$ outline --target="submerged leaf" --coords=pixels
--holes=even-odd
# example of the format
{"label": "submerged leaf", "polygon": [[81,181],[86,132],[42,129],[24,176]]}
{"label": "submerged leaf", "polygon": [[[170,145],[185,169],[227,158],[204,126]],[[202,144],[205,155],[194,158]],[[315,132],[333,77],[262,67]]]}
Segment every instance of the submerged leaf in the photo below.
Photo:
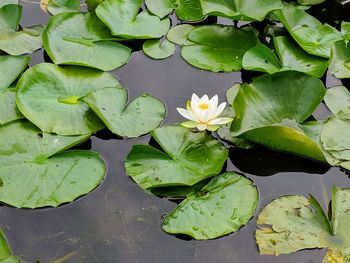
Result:
{"label": "submerged leaf", "polygon": [[202,8],[201,5],[200,0],[145,0],[145,4],[150,12],[162,18],[168,15],[174,10],[175,10],[177,17],[181,20],[194,21],[201,20],[204,16],[202,12]]}
{"label": "submerged leaf", "polygon": [[334,187],[332,193],[332,218],[331,223],[315,198],[311,197],[308,199],[303,196],[289,196],[281,197],[273,201],[264,208],[258,218],[257,224],[260,226],[256,233],[256,239],[261,254],[276,255],[292,253],[302,249],[323,248],[328,248],[329,250],[324,262],[347,262],[350,255],[349,234],[350,228],[349,223],[350,217],[349,213],[350,205],[350,189],[343,189]]}
{"label": "submerged leaf", "polygon": [[205,240],[212,239],[229,234],[238,230],[250,220],[255,213],[259,199],[257,190],[250,180],[242,176],[232,172],[227,172],[214,178],[205,186],[197,192],[189,196],[182,202],[178,206],[175,210],[170,213],[164,221],[163,228],[166,232],[173,234],[186,234],[198,240]]}
{"label": "submerged leaf", "polygon": [[108,128],[116,135],[130,137],[137,137],[147,133],[157,128],[164,119],[166,110],[164,104],[158,99],[146,94],[137,98],[127,105],[128,97],[126,89],[119,87],[121,88],[107,88],[95,91],[89,94],[84,100],[101,119]]}
{"label": "submerged leaf", "polygon": [[236,20],[244,20],[253,21],[255,20],[262,21],[268,13],[274,10],[282,8],[281,0],[223,0],[219,1],[215,0],[200,0],[203,8],[203,13],[207,15],[222,16]]}
{"label": "submerged leaf", "polygon": [[149,13],[146,9],[140,13],[138,13],[142,3],[142,0],[106,0],[99,4],[95,11],[97,15],[111,30],[113,35],[125,38],[143,39],[154,38],[160,38],[166,34],[170,26],[170,21],[168,18],[162,19]]}
{"label": "submerged leaf", "polygon": [[178,126],[166,126],[157,129],[151,133],[153,138],[157,141],[163,151],[161,151],[149,145],[134,145],[127,157],[124,164],[127,174],[130,176],[144,189],[155,187],[174,186],[191,186],[203,180],[216,175],[220,172],[228,156],[228,150],[218,141],[204,132],[195,133],[188,129]]}
{"label": "submerged leaf", "polygon": [[86,103],[81,100],[93,91],[109,87],[120,87],[119,81],[113,76],[108,73],[81,67],[61,67],[51,64],[42,63],[35,66],[26,71],[18,82],[16,99],[17,105],[24,116],[45,132],[63,135],[76,135],[85,134],[100,130],[104,128],[104,126],[99,119]]}
{"label": "submerged leaf", "polygon": [[53,61],[57,64],[80,65],[95,68],[106,71],[114,70],[127,63],[131,54],[131,49],[118,43],[111,41],[112,37],[108,28],[98,19],[94,13],[64,13],[55,16],[51,19],[43,35],[43,41],[45,49]]}
{"label": "submerged leaf", "polygon": [[82,136],[62,136],[43,133],[31,124],[23,121],[16,121],[0,127],[0,177],[2,184],[0,191],[0,201],[19,208],[36,208],[48,206],[57,206],[64,203],[73,201],[79,197],[86,194],[99,185],[105,174],[105,165],[99,154],[89,151],[63,151],[88,139],[90,134]]}
{"label": "submerged leaf", "polygon": [[[231,127],[231,135],[235,137],[239,137],[264,146],[274,149],[288,152],[318,160],[325,161],[324,155],[320,147],[318,138],[312,138],[301,124],[310,116],[321,102],[324,96],[326,90],[322,82],[317,79],[299,72],[291,71],[286,71],[270,75],[266,75],[255,79],[253,83],[241,85],[238,93],[233,103],[233,108],[236,114],[235,119]],[[316,123],[312,125],[320,125]]]}
{"label": "submerged leaf", "polygon": [[176,45],[171,42],[165,39],[162,43],[160,39],[152,39],[144,42],[143,46],[143,50],[146,55],[154,59],[163,59],[167,58],[171,56],[175,53],[176,49]]}
{"label": "submerged leaf", "polygon": [[342,34],[334,28],[327,24],[323,24],[315,18],[304,11],[290,4],[284,3],[281,10],[274,11],[274,13],[277,17],[283,24],[298,44],[306,51],[311,54],[327,58],[329,58],[331,52],[331,48],[333,43],[342,39]]}
{"label": "submerged leaf", "polygon": [[194,29],[188,34],[188,38],[193,44],[184,46],[182,47],[181,56],[190,64],[199,68],[216,72],[224,71],[225,72],[239,71],[242,67],[242,59],[245,52],[250,48],[257,44],[258,39],[254,32],[243,30],[232,26],[216,25],[207,25],[205,26],[200,26]]}

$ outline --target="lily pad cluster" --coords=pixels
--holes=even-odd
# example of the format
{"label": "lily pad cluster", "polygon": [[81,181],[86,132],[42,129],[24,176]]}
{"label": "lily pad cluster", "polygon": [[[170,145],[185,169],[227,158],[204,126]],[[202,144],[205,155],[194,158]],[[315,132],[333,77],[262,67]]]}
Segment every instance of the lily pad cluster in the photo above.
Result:
{"label": "lily pad cluster", "polygon": [[228,156],[228,151],[223,144],[205,132],[194,132],[184,127],[171,125],[159,128],[150,133],[158,145],[158,149],[149,145],[134,145],[124,163],[127,174],[142,188],[155,194],[170,198],[175,196],[179,198],[185,198],[167,217],[163,223],[163,228],[166,232],[174,234],[185,234],[199,240],[213,239],[236,231],[250,220],[254,214],[257,207],[259,197],[256,188],[249,179],[232,172],[227,172],[219,175]]}

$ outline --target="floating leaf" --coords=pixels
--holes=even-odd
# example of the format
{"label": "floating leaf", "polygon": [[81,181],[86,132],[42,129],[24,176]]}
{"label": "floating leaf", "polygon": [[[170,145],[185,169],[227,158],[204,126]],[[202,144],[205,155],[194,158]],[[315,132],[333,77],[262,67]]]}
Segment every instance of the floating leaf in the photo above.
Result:
{"label": "floating leaf", "polygon": [[127,105],[128,97],[126,89],[119,87],[121,88],[107,88],[95,91],[88,95],[84,100],[112,132],[120,136],[137,137],[147,133],[159,126],[164,119],[166,110],[164,104],[158,99],[146,94],[137,98]]}
{"label": "floating leaf", "polygon": [[344,41],[338,41],[333,44],[331,52],[330,61],[329,71],[338,78],[350,78],[350,48],[349,44]]}
{"label": "floating leaf", "polygon": [[92,11],[96,9],[98,5],[104,1],[105,0],[85,0],[86,3],[88,7],[89,11]]}
{"label": "floating leaf", "polygon": [[280,60],[279,60],[269,48],[260,43],[259,43],[254,47],[247,51],[243,58],[243,67],[248,70],[254,70],[270,73],[287,70],[293,70],[302,72],[319,78],[323,76],[326,71],[328,66],[328,62],[326,59],[314,56],[309,54],[302,49],[293,41],[287,37],[284,36],[274,37],[274,43],[276,51]]}
{"label": "floating leaf", "polygon": [[41,35],[44,28],[43,26],[34,26],[21,29],[23,30],[18,31],[18,26],[22,12],[22,7],[18,5],[7,5],[0,8],[0,50],[1,50],[11,55],[15,55],[15,56],[34,52],[42,46],[42,42]]}
{"label": "floating leaf", "polygon": [[80,0],[40,0],[40,5],[43,11],[48,12],[53,15],[55,15],[66,12],[79,12],[80,8]]}
{"label": "floating leaf", "polygon": [[181,20],[193,21],[197,21],[203,19],[204,15],[203,16],[200,0],[145,0],[145,4],[150,12],[162,18],[168,15],[174,10],[175,10],[177,17]]}
{"label": "floating leaf", "polygon": [[255,20],[262,21],[268,13],[274,10],[282,8],[281,0],[223,0],[219,1],[215,0],[200,0],[202,5],[203,13],[207,15],[222,16],[230,18],[236,20],[244,20],[253,21]]}
{"label": "floating leaf", "polygon": [[127,63],[131,54],[131,49],[118,43],[111,41],[112,37],[109,29],[98,19],[94,13],[64,13],[55,16],[51,19],[43,35],[43,41],[45,49],[53,61],[57,64],[80,65],[95,68],[106,71],[113,70]]}
{"label": "floating leaf", "polygon": [[257,44],[258,39],[254,32],[243,30],[232,26],[216,25],[209,25],[205,26],[200,26],[191,31],[188,35],[188,40],[192,41],[193,45],[182,46],[181,56],[190,64],[196,67],[216,72],[220,72],[221,71],[226,72],[239,71],[242,67],[242,59],[245,52],[250,48]]}
{"label": "floating leaf", "polygon": [[0,189],[0,201],[19,208],[36,208],[48,206],[57,206],[66,202],[70,202],[91,191],[99,185],[105,174],[105,165],[99,154],[89,151],[63,151],[88,139],[90,134],[83,136],[60,136],[43,133],[31,124],[23,121],[17,121],[0,127],[0,177],[2,185]]}
{"label": "floating leaf", "polygon": [[[265,75],[256,79],[250,84],[245,84],[240,86],[239,91],[233,103],[233,108],[236,114],[235,119],[231,127],[231,135],[234,137],[239,137],[264,146],[274,149],[288,152],[322,161],[326,161],[324,155],[319,145],[319,138],[314,138],[309,133],[310,127],[302,125],[305,120],[310,117],[322,100],[326,90],[323,84],[320,80],[299,72],[291,71],[285,71],[269,75]],[[313,128],[321,129],[318,123],[312,123]]]}
{"label": "floating leaf", "polygon": [[175,53],[176,49],[176,45],[171,42],[165,39],[162,43],[160,39],[152,39],[144,42],[143,46],[143,50],[146,55],[154,59],[163,59],[167,58],[171,56]]}
{"label": "floating leaf", "polygon": [[317,201],[314,197],[307,198],[303,196],[297,196],[297,195],[281,197],[273,201],[264,208],[259,216],[257,223],[260,227],[256,232],[256,239],[261,254],[273,255],[288,254],[304,249],[321,248],[328,248],[328,253],[323,262],[348,262],[349,258],[350,244],[348,234],[350,230],[349,222],[350,218],[349,212],[350,206],[350,189],[343,189],[334,187],[332,193],[332,220],[330,222]]}
{"label": "floating leaf", "polygon": [[2,125],[15,120],[23,118],[23,116],[19,111],[16,104],[15,97],[15,88],[7,88],[9,89],[0,90],[0,125]]}
{"label": "floating leaf", "polygon": [[146,10],[138,13],[142,3],[142,0],[104,0],[95,10],[97,15],[111,30],[113,35],[125,38],[143,39],[154,38],[160,38],[166,34],[170,26],[170,20],[167,18],[161,20],[156,16],[149,13]]}
{"label": "floating leaf", "polygon": [[107,87],[119,87],[120,85],[117,79],[108,73],[81,67],[61,67],[51,64],[42,63],[35,66],[25,72],[17,84],[17,95],[16,99],[17,105],[24,116],[45,132],[63,135],[77,135],[90,133],[104,128],[103,124],[87,104],[82,101],[85,96],[94,91]]}
{"label": "floating leaf", "polygon": [[345,110],[350,107],[350,93],[348,89],[346,87],[342,86],[335,86],[337,87],[328,88],[325,95],[324,100],[327,106],[331,111],[334,114],[336,114],[343,110]]}
{"label": "floating leaf", "polygon": [[4,233],[0,228],[0,262],[3,263],[20,263],[22,262],[20,259],[13,255],[10,246],[7,241]]}
{"label": "floating leaf", "polygon": [[242,176],[232,172],[228,172],[214,178],[205,186],[196,193],[187,197],[184,201],[180,203],[178,207],[168,215],[163,224],[163,229],[167,232],[173,234],[186,234],[198,240],[205,240],[212,239],[229,234],[238,230],[250,220],[255,213],[259,199],[257,190],[250,180]]}
{"label": "floating leaf", "polygon": [[306,51],[311,54],[327,58],[330,56],[331,48],[333,43],[342,39],[341,33],[334,28],[327,24],[323,24],[315,18],[304,11],[290,4],[284,3],[281,10],[274,11],[275,16],[280,20],[298,44]]}
{"label": "floating leaf", "polygon": [[148,145],[134,145],[127,157],[125,163],[126,172],[130,176],[144,189],[153,187],[176,186],[191,186],[205,179],[213,176],[219,174],[228,156],[228,150],[218,141],[204,132],[195,133],[188,129],[180,126],[165,126],[157,129],[151,133],[153,138],[158,142],[163,151],[157,149]]}
{"label": "floating leaf", "polygon": [[31,59],[30,57],[26,56],[21,57],[17,56],[8,56],[2,55],[4,56],[0,56],[0,91],[9,87],[25,69],[28,65]]}
{"label": "floating leaf", "polygon": [[180,24],[170,29],[167,34],[167,39],[171,42],[177,44],[181,46],[183,45],[192,44],[190,40],[189,42],[187,39],[188,34],[195,28],[193,25],[185,24]]}

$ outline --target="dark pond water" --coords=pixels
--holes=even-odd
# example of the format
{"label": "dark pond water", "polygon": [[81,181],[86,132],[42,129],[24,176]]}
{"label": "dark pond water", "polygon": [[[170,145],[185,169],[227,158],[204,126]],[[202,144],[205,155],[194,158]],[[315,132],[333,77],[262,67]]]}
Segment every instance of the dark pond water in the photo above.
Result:
{"label": "dark pond water", "polygon": [[[213,241],[187,241],[164,233],[161,229],[162,218],[175,207],[174,203],[145,193],[131,180],[126,176],[123,167],[123,160],[133,144],[149,142],[149,136],[131,140],[119,140],[106,132],[102,132],[80,147],[89,148],[102,153],[108,165],[108,173],[102,185],[90,194],[72,203],[55,209],[21,210],[4,206],[0,207],[0,227],[4,229],[16,255],[31,263],[38,258],[42,262],[93,263],[97,262],[110,263],[239,263],[278,263],[303,263],[322,262],[325,250],[308,250],[285,256],[260,256],[254,240],[254,233],[256,226],[256,218],[252,219],[245,227],[236,233]],[[333,168],[308,160],[264,149],[250,150],[231,149],[226,170],[242,172],[254,181],[259,190],[260,200],[258,212],[270,201],[282,195],[311,193],[319,200],[323,207],[327,208],[330,198],[330,190],[333,184],[344,187],[349,187],[350,183],[348,176],[337,168]],[[213,95],[218,94],[223,101],[225,92],[232,83],[249,80],[249,73],[214,74],[193,68],[181,59],[178,53],[168,60],[156,61],[148,58],[140,51],[134,53],[129,64],[114,72],[128,89],[131,97],[135,97],[147,92],[159,97],[166,103],[168,110],[166,124],[183,120],[174,109],[178,106],[182,106],[192,93]],[[350,20],[350,5],[337,4],[333,1],[312,9],[312,13],[324,21],[332,23],[337,20]],[[35,3],[24,3],[24,8],[23,26],[46,22],[48,18]],[[44,54],[40,51],[34,54],[32,64],[44,62]],[[316,118],[323,118],[328,114],[326,108],[321,106],[315,114]],[[329,75],[325,81],[328,87],[341,83]]]}

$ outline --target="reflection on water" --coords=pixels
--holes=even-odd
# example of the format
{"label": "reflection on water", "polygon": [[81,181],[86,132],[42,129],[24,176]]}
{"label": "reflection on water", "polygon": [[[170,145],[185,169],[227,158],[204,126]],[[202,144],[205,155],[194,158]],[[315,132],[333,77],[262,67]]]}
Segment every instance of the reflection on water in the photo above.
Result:
{"label": "reflection on water", "polygon": [[[92,193],[71,204],[62,206],[56,209],[20,210],[4,206],[0,207],[0,227],[4,229],[15,253],[30,263],[39,258],[43,262],[93,263],[97,262],[110,263],[177,263],[181,262],[206,263],[275,263],[279,262],[290,263],[320,263],[324,254],[324,250],[311,250],[280,257],[260,256],[256,247],[254,237],[256,218],[237,233],[212,241],[188,241],[165,234],[161,229],[162,218],[177,204],[145,193],[127,177],[123,169],[123,160],[134,143],[148,143],[149,136],[130,140],[122,140],[105,131],[99,133],[81,147],[87,149],[91,148],[102,153],[108,165],[108,173],[102,185]],[[227,169],[244,173],[258,186],[261,199],[259,209],[275,198],[287,194],[313,194],[321,203],[324,208],[328,206],[331,186],[335,184],[341,186],[349,186],[349,178],[337,168],[332,168],[312,161],[264,149],[250,150],[231,150]],[[148,58],[141,51],[134,53],[129,64],[114,72],[128,89],[132,98],[147,92],[161,98],[168,107],[167,123],[180,122],[181,118],[175,110],[175,106],[183,106],[186,100],[195,92],[200,95],[206,93],[210,96],[219,94],[220,100],[224,100],[226,89],[235,81],[248,80],[253,76],[247,72],[242,73],[215,74],[192,68],[177,55],[164,61],[155,61]],[[45,22],[48,16],[40,10],[38,4],[25,4],[23,26]],[[34,53],[32,65],[44,61],[43,51]],[[348,14],[349,7],[341,5],[337,7],[336,15],[341,13]],[[322,118],[327,113],[322,106],[317,113],[317,117]],[[326,85],[331,86],[338,83],[332,78],[328,76]]]}

